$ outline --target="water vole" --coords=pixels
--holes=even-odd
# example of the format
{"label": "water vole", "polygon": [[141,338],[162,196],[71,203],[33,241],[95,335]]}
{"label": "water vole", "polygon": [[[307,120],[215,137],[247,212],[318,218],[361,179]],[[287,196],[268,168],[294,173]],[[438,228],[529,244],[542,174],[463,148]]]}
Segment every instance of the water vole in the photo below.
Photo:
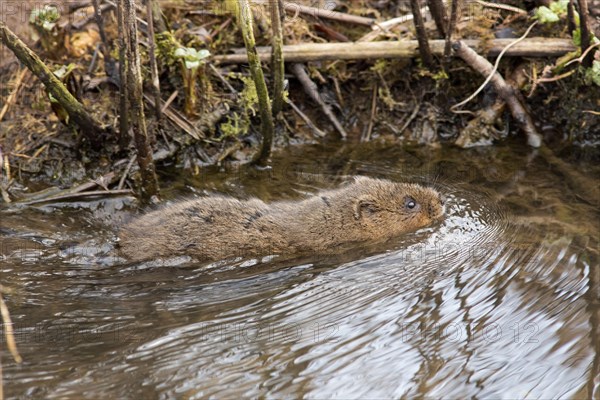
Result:
{"label": "water vole", "polygon": [[343,244],[376,242],[392,238],[428,225],[444,215],[444,199],[436,190],[415,184],[396,183],[386,180],[358,177],[351,183],[338,189],[325,191],[301,201],[284,201],[267,204],[257,199],[244,201],[222,196],[213,196],[180,202],[149,213],[124,226],[119,233],[120,253],[133,262],[176,255],[189,255],[200,260],[211,261],[240,256],[245,258],[273,254],[331,252]]}

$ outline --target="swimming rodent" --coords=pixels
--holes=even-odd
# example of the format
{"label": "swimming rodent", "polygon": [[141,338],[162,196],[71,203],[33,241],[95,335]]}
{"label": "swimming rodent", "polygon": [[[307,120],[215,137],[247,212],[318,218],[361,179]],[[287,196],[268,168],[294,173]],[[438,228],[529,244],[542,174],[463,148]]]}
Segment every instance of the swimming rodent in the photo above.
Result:
{"label": "swimming rodent", "polygon": [[380,242],[426,226],[443,217],[445,200],[436,190],[415,184],[397,183],[386,180],[358,177],[350,183],[338,189],[325,191],[300,201],[282,201],[267,204],[257,198],[245,201],[223,196],[212,196],[180,202],[149,213],[124,226],[119,233],[119,245],[121,254],[132,261],[139,261],[178,255],[188,255],[203,261],[212,261],[238,257],[245,258],[278,254],[304,253],[309,254],[334,252],[340,245]]}

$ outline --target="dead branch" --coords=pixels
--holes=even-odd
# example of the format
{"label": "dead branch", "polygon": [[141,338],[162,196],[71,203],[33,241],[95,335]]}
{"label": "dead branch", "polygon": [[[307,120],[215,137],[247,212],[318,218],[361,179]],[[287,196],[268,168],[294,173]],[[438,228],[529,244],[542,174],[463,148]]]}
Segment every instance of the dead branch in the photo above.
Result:
{"label": "dead branch", "polygon": [[[419,54],[417,40],[411,41],[390,41],[368,42],[334,43],[314,43],[290,45],[283,46],[283,53],[285,61],[295,63],[301,62],[333,60],[373,59],[413,58]],[[531,38],[523,41],[508,50],[504,56],[547,57],[556,57],[577,50],[570,39],[544,38]],[[471,40],[464,40],[463,43],[479,52],[487,52],[487,56],[495,57],[509,44],[515,39],[494,39],[489,41]],[[218,55],[213,56],[214,61],[223,64],[239,64],[248,62],[247,56],[244,49],[238,49],[236,54]],[[430,40],[429,44],[433,55],[440,56],[444,53],[445,40]],[[271,47],[258,47],[258,54],[262,62],[271,62]]]}
{"label": "dead branch", "polygon": [[290,2],[284,2],[284,9],[289,12],[296,14],[305,14],[310,15],[316,18],[323,18],[335,20],[348,23],[369,26],[373,25],[376,21],[375,19],[357,16],[326,9],[313,7],[305,6]]}
{"label": "dead branch", "polygon": [[[519,124],[527,136],[528,144],[533,147],[539,147],[542,143],[542,138],[536,128],[530,115],[515,94],[514,88],[505,81],[499,73],[495,72],[490,81],[499,95],[507,104],[513,117]],[[487,77],[493,72],[494,66],[487,60],[478,54],[461,41],[453,42],[453,49],[456,55],[465,61],[469,66],[482,75]]]}
{"label": "dead branch", "polygon": [[106,133],[106,129],[93,117],[88,113],[80,102],[75,98],[55,75],[29,47],[23,42],[8,28],[4,22],[0,21],[0,39],[32,73],[40,79],[47,89],[58,102],[67,112],[71,118],[81,129],[86,135],[90,141],[97,143],[101,141],[101,137]]}

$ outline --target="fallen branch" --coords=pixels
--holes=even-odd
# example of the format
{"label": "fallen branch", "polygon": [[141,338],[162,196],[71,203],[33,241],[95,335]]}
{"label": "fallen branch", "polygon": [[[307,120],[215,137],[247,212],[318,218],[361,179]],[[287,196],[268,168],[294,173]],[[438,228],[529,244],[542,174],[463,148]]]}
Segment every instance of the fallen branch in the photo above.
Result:
{"label": "fallen branch", "polygon": [[75,193],[68,193],[41,199],[27,201],[15,203],[21,205],[31,205],[50,202],[59,201],[78,199],[90,197],[95,197],[99,196],[103,197],[113,195],[134,195],[133,191],[126,189],[116,190],[103,190],[91,191]]}
{"label": "fallen branch", "polygon": [[50,93],[56,100],[67,112],[71,118],[81,129],[92,142],[97,143],[101,142],[101,137],[107,130],[87,112],[81,103],[75,98],[55,75],[27,45],[23,42],[8,28],[4,22],[0,21],[0,39],[32,73],[40,79]]}
{"label": "fallen branch", "polygon": [[519,124],[527,137],[528,144],[533,147],[539,147],[542,143],[542,138],[535,126],[531,117],[523,105],[519,100],[512,86],[506,83],[500,74],[494,71],[494,66],[487,60],[478,54],[461,41],[456,41],[452,46],[455,53],[459,57],[472,68],[484,76],[492,75],[490,81],[498,94],[507,104],[513,117]]}
{"label": "fallen branch", "polygon": [[284,9],[289,12],[296,14],[300,13],[310,15],[316,18],[323,18],[335,20],[348,23],[370,26],[372,25],[377,21],[375,19],[357,16],[326,9],[313,7],[305,6],[290,2],[284,2]]}
{"label": "fallen branch", "polygon": [[[294,63],[301,62],[332,60],[412,58],[419,55],[418,44],[417,40],[407,41],[353,42],[349,43],[312,43],[283,46],[283,54],[285,61]],[[504,56],[551,57],[561,56],[577,49],[573,44],[571,39],[543,38],[529,38],[510,48]],[[465,45],[474,49],[479,52],[483,52],[492,57],[497,56],[505,47],[515,40],[513,39],[494,39],[489,41],[471,40],[462,41]],[[214,55],[213,61],[223,64],[236,64],[247,63],[248,59],[244,49],[238,49],[239,53],[224,55]],[[444,53],[445,40],[430,40],[429,45],[433,55],[440,56]],[[257,50],[261,62],[271,62],[271,47],[259,47]]]}

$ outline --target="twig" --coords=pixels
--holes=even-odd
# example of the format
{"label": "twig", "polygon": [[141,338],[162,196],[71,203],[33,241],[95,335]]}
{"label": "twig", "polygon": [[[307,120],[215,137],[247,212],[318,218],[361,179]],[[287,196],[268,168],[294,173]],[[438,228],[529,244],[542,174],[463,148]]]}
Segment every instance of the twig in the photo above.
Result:
{"label": "twig", "polygon": [[512,86],[508,84],[497,72],[494,72],[496,68],[483,57],[478,54],[459,40],[453,44],[453,51],[468,64],[472,68],[484,76],[491,76],[490,80],[496,91],[499,95],[507,104],[514,119],[520,124],[521,128],[526,134],[528,144],[533,147],[539,147],[542,143],[542,136],[538,133],[529,113],[527,111],[516,95]]}
{"label": "twig", "polygon": [[583,61],[591,50],[592,50],[596,47],[600,46],[600,42],[597,43],[587,48],[580,57],[577,58],[572,60],[565,64],[565,66],[567,66],[575,62],[577,62],[582,63]]}
{"label": "twig", "polygon": [[[338,60],[413,58],[419,54],[417,41],[385,41],[338,43],[310,43],[283,46],[283,54],[286,63],[291,63],[315,61]],[[577,49],[573,44],[571,39],[547,38],[529,38],[505,51],[505,56],[546,57],[552,57],[561,56]],[[493,39],[488,41],[476,40],[463,40],[465,44],[491,56],[497,56],[509,44],[515,39]],[[241,48],[236,54],[218,55],[212,56],[215,62],[223,64],[240,64],[249,62],[247,56]],[[445,40],[430,40],[429,44],[433,55],[440,56],[444,54]],[[258,54],[262,62],[271,62],[271,47],[258,48]]]}
{"label": "twig", "polygon": [[95,21],[98,28],[101,40],[103,47],[103,54],[106,60],[111,60],[110,51],[111,51],[107,37],[104,27],[104,24],[102,16],[102,9],[100,5],[100,0],[92,0]]}
{"label": "twig", "polygon": [[[119,51],[119,100],[120,104],[119,109],[119,147],[123,150],[128,146],[130,141],[129,128],[129,107],[128,100],[129,96],[127,79],[128,61],[126,54],[127,43],[129,42],[127,31],[122,28],[118,35]],[[115,8],[117,9],[117,21],[119,27],[124,27],[125,25],[122,7],[120,6]]]}
{"label": "twig", "polygon": [[162,107],[161,112],[164,113],[169,108],[171,104],[177,97],[179,93],[178,90],[175,90],[169,97]]}
{"label": "twig", "polygon": [[434,61],[428,41],[427,34],[425,29],[424,22],[420,9],[419,0],[410,0],[411,9],[414,18],[413,21],[416,32],[417,39],[419,44],[419,51],[424,65],[430,68],[434,66]]}
{"label": "twig", "polygon": [[537,23],[539,21],[534,21],[529,27],[523,35],[506,46],[498,56],[492,70],[489,73],[486,79],[475,92],[466,99],[459,103],[452,106],[450,109],[452,112],[459,113],[456,109],[471,101],[473,99],[480,93],[495,75],[500,62],[504,54],[508,49],[512,47],[521,41],[524,40],[531,30]]}
{"label": "twig", "polygon": [[472,0],[479,4],[485,7],[499,9],[505,10],[524,15],[527,15],[527,11],[524,10],[517,7],[511,6],[506,4],[492,3],[481,0]]}
{"label": "twig", "polygon": [[374,120],[376,111],[376,105],[378,85],[375,83],[373,86],[372,94],[371,109],[369,123],[367,129],[366,134],[363,141],[366,142],[370,141],[373,128],[374,124]]}
{"label": "twig", "polygon": [[132,190],[126,189],[121,190],[110,190],[106,191],[104,190],[92,191],[76,193],[69,193],[61,195],[44,198],[35,200],[20,202],[17,204],[24,205],[31,205],[43,203],[51,202],[59,200],[65,200],[78,199],[87,197],[104,196],[114,195],[133,194]]}
{"label": "twig", "polygon": [[209,67],[211,70],[225,86],[230,92],[237,95],[239,93],[233,87],[225,78],[215,66],[211,63],[208,63]]}
{"label": "twig", "polygon": [[29,69],[23,68],[17,75],[15,80],[13,89],[6,101],[6,102],[0,111],[0,120],[1,122],[9,108],[15,101],[17,97],[19,91],[24,78]]}
{"label": "twig", "polygon": [[[162,111],[165,117],[167,118],[177,126],[196,140],[200,140],[204,138],[204,134],[195,127],[183,114],[176,110],[170,107],[167,108],[163,107]],[[153,97],[145,93],[144,94],[144,100],[149,103],[151,107],[155,106]],[[165,104],[167,106],[171,105],[168,100]],[[174,94],[176,95],[176,91]]]}
{"label": "twig", "polygon": [[418,102],[415,106],[411,114],[403,125],[398,131],[398,134],[401,135],[409,125],[416,117],[419,111],[421,106],[421,102]]}
{"label": "twig", "polygon": [[[581,44],[581,50],[583,54],[584,49],[589,49],[591,42],[591,37],[589,25],[588,26],[589,14],[587,0],[578,0],[580,15]],[[592,66],[593,57],[593,53],[588,55],[583,59],[582,63],[583,67],[588,68]]]}
{"label": "twig", "polygon": [[273,78],[273,101],[272,112],[273,116],[277,118],[280,112],[282,111],[284,102],[284,67],[285,67],[282,48],[284,43],[282,29],[282,0],[270,0],[272,31],[272,63],[271,67]]}
{"label": "twig", "polygon": [[[79,30],[96,18],[95,13],[95,11],[93,14],[89,16],[78,21],[72,22],[71,27],[75,30]],[[99,7],[100,13],[101,13],[105,12],[114,7],[113,5],[109,4],[104,4]]]}
{"label": "twig", "polygon": [[322,99],[316,84],[309,77],[302,64],[292,64],[291,70],[302,85],[307,95],[320,106],[323,112],[329,119],[342,137],[342,138],[346,138],[347,134],[342,125],[334,114],[329,106]]}
{"label": "twig", "polygon": [[[142,26],[147,27],[147,22],[142,19],[143,18],[136,17],[136,20],[138,24],[139,22]],[[109,5],[118,9],[118,7],[116,3],[111,0],[104,0],[105,3],[109,4]],[[141,10],[136,4],[136,10],[140,11],[140,12],[144,10]]]}
{"label": "twig", "polygon": [[117,188],[118,190],[122,190],[123,187],[127,176],[129,173],[136,158],[136,157],[135,153],[130,159],[119,181]]}
{"label": "twig", "polygon": [[325,9],[305,6],[296,3],[284,2],[284,6],[285,10],[294,13],[295,15],[299,13],[311,15],[316,18],[323,18],[335,20],[348,23],[369,26],[373,25],[376,20],[371,18],[362,17]]}
{"label": "twig", "polygon": [[13,324],[10,315],[9,311],[3,299],[1,289],[0,292],[0,313],[2,316],[3,325],[5,330],[5,336],[8,348],[16,363],[22,363],[22,358],[19,353],[17,349],[16,344],[14,337]]}
{"label": "twig", "polygon": [[446,31],[448,23],[448,18],[446,12],[445,7],[442,0],[427,0],[427,2],[439,34],[443,37],[447,36],[446,35]]}
{"label": "twig", "polygon": [[154,108],[157,120],[160,120],[162,116],[160,84],[159,83],[158,70],[155,52],[156,47],[155,42],[155,35],[153,19],[154,19],[153,12],[153,5],[151,0],[146,0],[146,5],[148,28],[148,35],[150,67],[152,80],[152,91],[155,99],[154,104],[155,102]]}
{"label": "twig", "polygon": [[451,12],[450,19],[448,23],[448,27],[446,31],[447,32],[445,44],[444,49],[444,59],[448,60],[451,55],[451,48],[452,38],[454,34],[456,28],[456,24],[458,19],[458,15],[461,4],[461,0],[453,0],[451,6]]}
{"label": "twig", "polygon": [[313,132],[316,136],[321,137],[321,138],[326,136],[326,134],[315,125],[313,123],[308,116],[301,111],[295,104],[295,103],[288,99],[288,103],[291,107],[306,124]]}

